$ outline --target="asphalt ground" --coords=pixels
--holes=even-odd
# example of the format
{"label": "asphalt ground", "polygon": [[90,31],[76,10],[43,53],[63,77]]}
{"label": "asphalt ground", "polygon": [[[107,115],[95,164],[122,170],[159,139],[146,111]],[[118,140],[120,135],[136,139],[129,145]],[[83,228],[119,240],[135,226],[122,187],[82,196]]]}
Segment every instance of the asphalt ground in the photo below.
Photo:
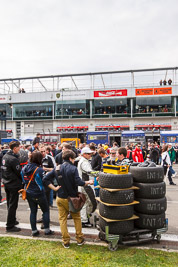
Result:
{"label": "asphalt ground", "polygon": [[[145,244],[147,247],[154,248],[162,248],[168,251],[171,249],[178,250],[178,189],[178,174],[177,174],[173,181],[177,184],[176,186],[172,186],[168,184],[168,181],[166,181],[167,186],[166,187],[167,207],[166,216],[168,219],[168,230],[166,234],[162,234],[160,244],[157,244],[157,242],[151,241]],[[27,201],[23,201],[20,197],[17,212],[17,220],[20,222],[19,227],[21,227],[22,231],[17,233],[6,233],[5,227],[6,225],[7,210],[6,201],[0,202],[0,236],[13,236],[25,238],[31,238],[31,228],[29,223],[30,211]],[[54,198],[53,208],[50,208],[50,223],[51,229],[55,231],[55,235],[51,236],[45,236],[43,230],[40,230],[40,224],[38,224],[38,228],[40,231],[40,238],[45,238],[45,240],[50,240],[61,241],[61,237],[60,228],[58,220],[58,211],[55,200]],[[98,235],[98,230],[94,227],[92,228],[83,228],[83,232],[87,241],[91,244],[95,244],[106,245],[106,243],[99,240]],[[75,242],[75,230],[73,220],[68,220],[68,227],[72,242]],[[41,211],[39,208],[38,212],[37,219],[41,218]],[[178,163],[174,167],[175,171],[178,173]],[[4,200],[5,198],[5,193],[2,187],[2,194]],[[91,218],[91,222],[93,223],[93,219],[96,214],[95,212]]]}

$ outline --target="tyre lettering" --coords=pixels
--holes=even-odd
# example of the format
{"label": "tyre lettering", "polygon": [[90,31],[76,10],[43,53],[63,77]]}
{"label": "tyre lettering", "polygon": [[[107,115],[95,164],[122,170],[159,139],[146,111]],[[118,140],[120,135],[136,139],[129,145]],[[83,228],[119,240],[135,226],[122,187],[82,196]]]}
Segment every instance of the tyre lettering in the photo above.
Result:
{"label": "tyre lettering", "polygon": [[147,174],[147,179],[153,180],[156,179],[162,179],[163,177],[162,173],[158,172],[153,172],[147,171],[146,176]]}
{"label": "tyre lettering", "polygon": [[155,227],[156,223],[156,218],[144,218],[143,221],[143,225],[147,226],[148,228],[148,226],[151,227]]}
{"label": "tyre lettering", "polygon": [[129,199],[133,198],[133,193],[129,193],[131,194],[125,194],[125,199],[127,200],[131,200]]}
{"label": "tyre lettering", "polygon": [[164,210],[164,209],[163,205],[162,207],[160,203],[157,204],[153,203],[155,204],[149,203],[147,205],[147,210],[152,211],[157,211],[155,210],[161,211],[159,210]]}
{"label": "tyre lettering", "polygon": [[151,187],[151,195],[155,195],[159,194],[164,195],[165,193],[164,189],[162,188],[164,187]]}

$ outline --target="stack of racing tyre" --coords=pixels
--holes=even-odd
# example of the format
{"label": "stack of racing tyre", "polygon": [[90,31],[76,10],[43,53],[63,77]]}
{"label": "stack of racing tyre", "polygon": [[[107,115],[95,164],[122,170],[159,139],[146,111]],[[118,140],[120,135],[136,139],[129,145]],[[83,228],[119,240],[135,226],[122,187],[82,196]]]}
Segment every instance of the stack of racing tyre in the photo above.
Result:
{"label": "stack of racing tyre", "polygon": [[124,174],[120,174],[100,173],[99,176],[100,194],[98,199],[99,203],[99,226],[102,231],[105,232],[105,227],[109,225],[109,234],[118,234],[116,235],[125,234],[131,232],[134,228],[134,204],[135,204],[134,200],[133,179],[131,173]]}
{"label": "stack of racing tyre", "polygon": [[135,227],[143,229],[148,229],[152,230],[157,229],[164,227],[165,221],[165,212],[167,208],[167,201],[165,196],[166,192],[166,185],[164,181],[164,172],[162,166],[157,166],[153,163],[144,165],[145,164],[140,164],[137,166],[131,166],[130,171],[133,177],[134,185],[140,189],[135,191],[135,199],[140,203],[134,206],[135,210],[135,214],[140,218],[137,220],[135,220]]}

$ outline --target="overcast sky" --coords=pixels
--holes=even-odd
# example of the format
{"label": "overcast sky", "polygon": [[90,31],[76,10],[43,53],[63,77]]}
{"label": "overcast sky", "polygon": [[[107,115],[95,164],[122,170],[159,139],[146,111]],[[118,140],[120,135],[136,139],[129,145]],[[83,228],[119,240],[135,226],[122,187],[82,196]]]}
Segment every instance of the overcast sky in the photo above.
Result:
{"label": "overcast sky", "polygon": [[0,0],[1,7],[0,24],[0,78],[6,78],[30,76],[64,74],[73,73],[135,69],[140,68],[173,67],[178,66],[178,0],[35,0]]}

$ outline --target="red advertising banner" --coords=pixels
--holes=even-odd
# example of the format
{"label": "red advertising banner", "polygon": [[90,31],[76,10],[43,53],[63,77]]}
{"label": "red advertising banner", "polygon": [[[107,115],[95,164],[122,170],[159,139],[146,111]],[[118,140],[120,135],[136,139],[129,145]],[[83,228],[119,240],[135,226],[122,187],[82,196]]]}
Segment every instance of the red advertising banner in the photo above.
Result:
{"label": "red advertising banner", "polygon": [[124,90],[112,90],[98,91],[94,91],[94,97],[110,97],[123,96],[127,96],[127,89],[122,89]]}

